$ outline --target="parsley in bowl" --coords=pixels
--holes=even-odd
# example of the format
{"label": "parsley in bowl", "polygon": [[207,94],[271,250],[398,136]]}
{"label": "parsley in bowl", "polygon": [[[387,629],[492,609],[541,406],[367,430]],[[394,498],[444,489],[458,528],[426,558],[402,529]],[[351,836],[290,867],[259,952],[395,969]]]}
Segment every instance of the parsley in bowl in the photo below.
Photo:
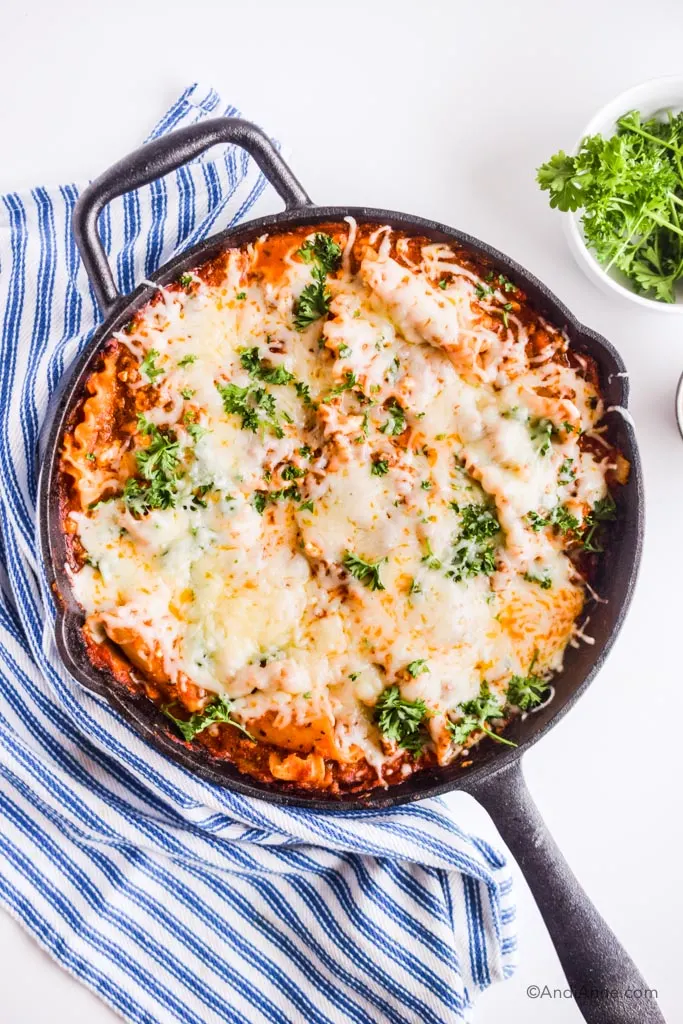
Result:
{"label": "parsley in bowl", "polygon": [[596,116],[585,131],[573,155],[560,151],[537,169],[537,180],[541,188],[550,192],[550,206],[569,213],[566,224],[570,245],[581,267],[600,285],[647,307],[674,312],[683,312],[683,79],[670,77],[646,83],[621,95]]}

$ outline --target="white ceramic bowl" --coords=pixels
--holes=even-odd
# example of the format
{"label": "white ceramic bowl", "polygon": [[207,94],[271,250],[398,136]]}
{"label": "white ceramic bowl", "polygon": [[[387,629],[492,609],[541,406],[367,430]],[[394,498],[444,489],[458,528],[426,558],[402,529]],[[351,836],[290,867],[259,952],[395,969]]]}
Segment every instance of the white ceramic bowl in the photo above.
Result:
{"label": "white ceramic bowl", "polygon": [[[646,117],[667,109],[679,111],[683,108],[683,76],[668,76],[645,82],[622,93],[600,110],[582,132],[574,152],[578,150],[582,138],[599,133],[607,138],[615,133],[617,119],[633,109],[638,110]],[[646,298],[634,292],[628,279],[617,270],[613,268],[606,272],[585,244],[580,223],[581,211],[565,215],[565,232],[571,249],[577,262],[586,275],[605,292],[619,295],[645,308],[668,314],[683,314],[683,300],[672,304]]]}

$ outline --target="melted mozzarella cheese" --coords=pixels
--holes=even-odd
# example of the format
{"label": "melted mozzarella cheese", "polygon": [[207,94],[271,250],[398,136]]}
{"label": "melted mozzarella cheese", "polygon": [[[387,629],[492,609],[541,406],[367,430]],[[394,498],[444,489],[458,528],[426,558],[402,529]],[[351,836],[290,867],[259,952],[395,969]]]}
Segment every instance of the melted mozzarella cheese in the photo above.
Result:
{"label": "melted mozzarella cheese", "polygon": [[[581,520],[606,492],[604,463],[578,444],[578,430],[593,427],[602,411],[594,389],[578,372],[550,357],[564,339],[552,333],[548,356],[527,357],[528,335],[520,320],[494,323],[492,300],[477,301],[486,286],[441,246],[426,246],[420,267],[391,257],[387,228],[353,274],[348,254],[331,287],[330,317],[298,333],[293,326],[293,308],[311,279],[309,266],[287,252],[276,275],[259,267],[259,245],[226,255],[224,280],[216,286],[195,275],[192,289],[165,291],[139,317],[131,335],[117,335],[140,360],[153,355],[159,375],[155,403],[145,417],[179,439],[182,464],[174,507],[134,515],[119,497],[70,515],[88,563],[71,575],[75,594],[94,626],[113,638],[133,636],[159,660],[167,681],[185,681],[232,698],[237,719],[272,731],[327,721],[326,755],[350,761],[363,757],[379,771],[397,752],[379,734],[370,711],[386,686],[398,682],[405,700],[424,700],[432,716],[430,731],[442,764],[454,754],[445,723],[462,702],[477,696],[484,681],[503,690],[513,674],[557,670],[583,601],[583,590],[556,529],[534,529],[530,513],[544,518],[562,503]],[[471,505],[493,509],[501,530],[493,539],[496,567],[458,574],[463,509]],[[259,387],[275,417],[252,429],[226,408],[220,390],[229,383],[249,395]],[[285,371],[282,383],[255,378],[242,357],[252,347],[267,366]],[[375,588],[347,565],[350,556],[364,560],[377,574]],[[428,667],[413,678],[405,667],[418,659]],[[449,280],[440,288],[433,275],[448,270]],[[150,383],[143,374],[131,389]]]}

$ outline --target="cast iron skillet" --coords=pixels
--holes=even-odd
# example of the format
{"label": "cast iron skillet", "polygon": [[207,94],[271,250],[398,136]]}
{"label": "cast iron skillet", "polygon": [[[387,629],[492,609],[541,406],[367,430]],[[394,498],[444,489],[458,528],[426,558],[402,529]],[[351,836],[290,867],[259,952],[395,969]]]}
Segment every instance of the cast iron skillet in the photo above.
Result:
{"label": "cast iron skillet", "polygon": [[56,497],[60,446],[67,418],[79,396],[103,342],[155,295],[150,285],[141,285],[130,295],[120,296],[97,230],[98,217],[107,202],[169,173],[217,143],[235,143],[249,152],[285,202],[285,212],[243,224],[210,238],[173,259],[152,276],[160,285],[172,282],[180,273],[214,257],[228,246],[240,246],[267,232],[353,217],[360,222],[380,222],[440,241],[456,241],[489,259],[523,288],[536,308],[555,324],[565,325],[573,347],[597,360],[607,406],[626,406],[628,386],[621,357],[605,339],[580,324],[541,282],[504,254],[461,232],[422,218],[380,209],[315,206],[262,131],[245,121],[221,118],[188,127],[145,145],[102,175],[82,195],[73,214],[74,234],[105,319],[79,360],[58,399],[46,437],[39,491],[40,544],[48,575],[61,600],[57,602],[56,643],[65,666],[82,685],[105,697],[141,735],[175,761],[209,781],[263,800],[328,812],[361,807],[385,808],[462,788],[472,794],[488,809],[526,876],[543,915],[580,1008],[589,1024],[655,1024],[664,1021],[653,1000],[633,998],[632,991],[647,988],[637,969],[585,895],[546,828],[526,788],[521,769],[521,754],[544,734],[572,705],[600,668],[623,621],[631,599],[640,557],[644,522],[641,467],[635,437],[628,419],[615,412],[607,415],[611,438],[631,463],[630,481],[617,492],[618,517],[596,586],[608,602],[591,608],[589,632],[596,643],[568,649],[565,670],[557,680],[554,700],[536,712],[514,722],[507,734],[519,744],[515,749],[492,743],[479,745],[469,770],[455,766],[419,772],[398,787],[335,800],[292,795],[257,781],[178,742],[167,719],[145,697],[132,695],[88,661],[80,633],[82,614],[72,595],[64,569],[65,551]]}

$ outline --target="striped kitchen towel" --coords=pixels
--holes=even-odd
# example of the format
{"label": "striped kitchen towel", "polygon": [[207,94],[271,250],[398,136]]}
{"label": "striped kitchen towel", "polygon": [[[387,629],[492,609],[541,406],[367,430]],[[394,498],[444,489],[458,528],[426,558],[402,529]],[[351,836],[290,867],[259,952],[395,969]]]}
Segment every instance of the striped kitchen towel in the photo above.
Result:
{"label": "striped kitchen towel", "polygon": [[[0,436],[0,902],[54,958],[130,1022],[357,1024],[376,1022],[435,1024],[468,1020],[475,993],[512,972],[516,945],[510,871],[502,854],[466,828],[472,805],[465,795],[388,810],[323,814],[265,804],[207,784],[147,746],[106,703],[71,680],[59,663],[52,637],[53,606],[43,582],[35,532],[35,510],[38,437],[49,398],[101,318],[71,234],[71,214],[80,189],[74,184],[5,195],[0,200],[0,301],[1,332]],[[244,217],[266,185],[247,154],[228,147],[112,204],[103,217],[103,236],[123,293],[181,248]],[[152,132],[151,138],[208,116],[238,113],[213,91],[188,87]]]}

